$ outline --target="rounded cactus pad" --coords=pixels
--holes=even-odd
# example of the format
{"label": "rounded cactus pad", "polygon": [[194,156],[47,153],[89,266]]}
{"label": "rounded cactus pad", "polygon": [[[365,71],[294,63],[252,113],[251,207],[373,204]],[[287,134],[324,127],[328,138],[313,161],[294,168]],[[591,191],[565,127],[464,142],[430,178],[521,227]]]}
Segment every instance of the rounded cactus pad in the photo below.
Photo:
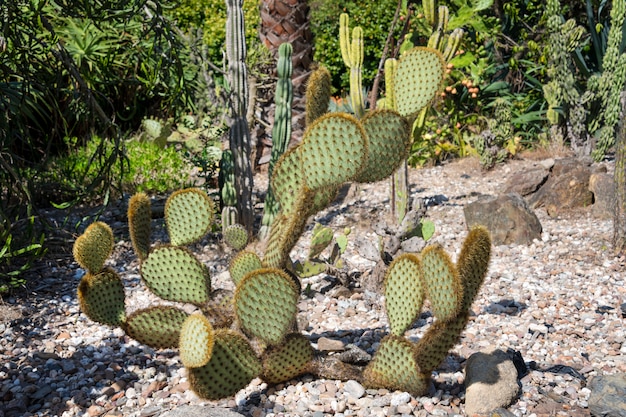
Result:
{"label": "rounded cactus pad", "polygon": [[173,192],[168,199],[165,206],[165,219],[170,240],[173,245],[186,245],[195,242],[201,238],[209,231],[214,215],[215,211],[213,202],[204,191],[196,188],[189,188]]}
{"label": "rounded cactus pad", "polygon": [[255,252],[247,251],[241,251],[234,257],[232,259],[229,266],[229,271],[231,279],[234,283],[236,287],[246,274],[264,267],[259,257]]}
{"label": "rounded cactus pad", "polygon": [[141,275],[145,283],[154,294],[166,300],[191,303],[197,305],[202,305],[209,301],[210,293],[210,278],[208,268],[197,260],[197,259],[187,248],[165,245],[153,249],[140,268]]}
{"label": "rounded cactus pad", "polygon": [[77,263],[83,268],[92,274],[96,274],[103,269],[104,263],[111,253],[113,249],[114,241],[113,233],[110,227],[104,222],[97,221],[89,225],[81,236],[77,238],[73,246],[73,255]]}
{"label": "rounded cactus pad", "polygon": [[392,110],[376,110],[367,114],[361,121],[367,135],[368,145],[368,152],[366,162],[363,169],[355,179],[355,181],[368,183],[380,181],[388,177],[395,172],[405,158],[407,157],[411,142],[410,126],[406,118]]}
{"label": "rounded cactus pad", "polygon": [[425,290],[423,289],[421,264],[418,257],[412,254],[403,254],[395,259],[389,267],[386,273],[384,281],[385,301],[385,306],[390,325],[391,333],[397,336],[402,336],[420,314],[423,305]]}
{"label": "rounded cactus pad", "polygon": [[357,119],[350,115],[343,113],[331,113],[320,117],[305,131],[304,138],[298,149],[301,157],[305,183],[308,188],[314,191],[323,188],[341,185],[343,183],[351,180],[361,171],[367,152],[367,145],[365,131]]}
{"label": "rounded cactus pad", "polygon": [[78,287],[77,294],[80,307],[82,312],[86,314],[91,320],[104,324],[115,326],[123,326],[126,320],[125,305],[125,296],[123,284],[117,273],[109,268],[107,268],[96,274],[87,273],[81,280]]}
{"label": "rounded cactus pad", "polygon": [[201,314],[192,314],[187,317],[180,331],[179,347],[181,360],[184,366],[190,368],[195,368],[203,366],[207,364],[211,357],[215,340],[213,327],[207,317]]}
{"label": "rounded cactus pad", "polygon": [[469,319],[469,315],[465,312],[463,312],[447,322],[439,321],[435,321],[416,345],[415,350],[415,356],[420,369],[429,373],[438,367],[459,340],[461,334]]}
{"label": "rounded cactus pad", "polygon": [[235,314],[242,329],[247,333],[271,345],[275,345],[281,342],[294,323],[296,318],[299,289],[291,277],[281,270],[273,268],[265,268],[247,274],[240,282],[235,292],[234,300]]}
{"label": "rounded cactus pad", "polygon": [[301,160],[300,155],[296,148],[291,148],[284,153],[278,160],[273,171],[271,181],[271,186],[274,194],[279,203],[283,213],[291,213],[296,204],[297,199],[301,198],[303,175],[301,165]]}
{"label": "rounded cactus pad", "polygon": [[457,269],[461,278],[464,289],[463,306],[464,310],[469,310],[483,282],[488,270],[491,250],[491,239],[488,230],[482,226],[473,226],[470,231],[464,242],[461,252],[457,261]]}
{"label": "rounded cactus pad", "polygon": [[463,289],[461,281],[456,269],[449,256],[440,245],[431,245],[424,249],[421,254],[421,261],[424,281],[426,288],[426,294],[431,303],[431,307],[434,315],[438,320],[447,321],[454,318],[459,312],[463,298]]}
{"label": "rounded cactus pad", "polygon": [[217,400],[235,395],[240,390],[246,387],[261,371],[261,363],[249,343],[242,335],[231,330],[223,329],[217,329],[214,336],[215,341],[211,358],[206,365],[196,368],[188,368],[191,389],[200,397],[209,400]]}
{"label": "rounded cactus pad", "polygon": [[445,73],[445,62],[441,53],[435,49],[422,47],[417,47],[412,49],[402,56],[398,62],[394,81],[396,105],[397,110],[401,115],[409,118],[413,117],[433,100],[443,81]]}
{"label": "rounded cactus pad", "polygon": [[331,95],[332,85],[332,78],[330,72],[325,67],[321,66],[312,72],[307,82],[305,101],[306,111],[306,125],[308,126],[314,122],[317,119],[328,112]]}
{"label": "rounded cactus pad", "polygon": [[150,249],[151,219],[151,205],[149,197],[144,193],[137,193],[131,197],[128,207],[128,216],[129,230],[132,244],[135,252],[140,260],[144,260],[147,256]]}
{"label": "rounded cactus pad", "polygon": [[384,388],[390,390],[396,390],[408,392],[414,396],[420,396],[425,394],[428,390],[430,378],[430,373],[426,374],[422,372],[417,364],[414,352],[414,345],[405,338],[389,334],[381,342],[379,348],[371,362],[367,366],[363,374],[365,386],[371,388]]}
{"label": "rounded cactus pad", "polygon": [[270,347],[264,354],[262,358],[263,369],[261,377],[264,381],[271,384],[275,384],[287,381],[308,372],[314,353],[312,346],[308,340],[304,335],[297,333],[293,333],[286,336],[284,342],[277,346]]}
{"label": "rounded cactus pad", "polygon": [[166,306],[155,306],[137,311],[128,316],[126,326],[126,331],[129,336],[143,344],[155,348],[175,348],[179,346],[180,331],[184,323],[188,316],[184,311],[176,307]]}
{"label": "rounded cactus pad", "polygon": [[242,250],[247,245],[248,241],[248,233],[244,226],[240,224],[232,224],[226,228],[223,232],[223,239],[229,246],[235,250]]}

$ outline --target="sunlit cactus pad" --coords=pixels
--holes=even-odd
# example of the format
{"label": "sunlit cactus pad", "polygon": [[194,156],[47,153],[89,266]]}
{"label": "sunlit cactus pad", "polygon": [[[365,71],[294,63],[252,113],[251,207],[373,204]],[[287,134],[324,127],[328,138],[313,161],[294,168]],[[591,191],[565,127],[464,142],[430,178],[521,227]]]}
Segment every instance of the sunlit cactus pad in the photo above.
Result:
{"label": "sunlit cactus pad", "polygon": [[81,310],[92,320],[104,324],[115,326],[123,326],[126,320],[125,305],[125,296],[123,284],[117,273],[110,268],[106,268],[99,273],[95,274],[88,273],[82,278],[78,287],[77,295]]}
{"label": "sunlit cactus pad", "polygon": [[234,298],[235,313],[242,329],[247,333],[264,341],[269,344],[276,344],[280,343],[294,323],[297,311],[297,303],[300,291],[290,276],[281,270],[272,268],[266,268],[247,274],[237,287]]}
{"label": "sunlit cactus pad", "polygon": [[440,365],[457,342],[469,319],[468,313],[462,313],[447,322],[439,321],[435,321],[416,345],[415,351],[415,355],[419,368],[430,372]]}
{"label": "sunlit cactus pad", "polygon": [[458,258],[456,267],[460,276],[464,288],[463,303],[463,308],[469,310],[486,276],[490,259],[491,247],[491,238],[487,229],[482,226],[473,226],[465,240],[460,254]]}
{"label": "sunlit cactus pad", "polygon": [[230,330],[218,329],[215,333],[215,342],[211,358],[207,364],[198,368],[188,368],[190,385],[192,389],[199,397],[210,400],[217,400],[231,396],[247,386],[261,371],[261,363],[247,340],[240,334]]}
{"label": "sunlit cactus pad", "polygon": [[106,223],[98,221],[93,223],[87,227],[83,234],[76,239],[73,248],[73,256],[79,265],[91,273],[95,274],[102,270],[105,262],[112,252],[114,243],[114,237],[111,229]]}
{"label": "sunlit cactus pad", "polygon": [[463,288],[457,271],[449,256],[440,245],[431,245],[423,250],[421,254],[421,261],[427,297],[430,301],[433,314],[438,320],[446,321],[452,319],[459,313],[463,296]]}
{"label": "sunlit cactus pad", "polygon": [[202,305],[209,301],[210,287],[210,278],[208,268],[197,260],[191,252],[185,248],[166,245],[153,249],[146,260],[141,265],[140,272],[145,283],[153,293],[166,300],[192,303],[198,305]]}
{"label": "sunlit cactus pad", "polygon": [[247,245],[248,241],[248,233],[245,227],[240,224],[234,224],[227,226],[223,233],[223,238],[226,243],[231,247],[236,250],[242,250]]}
{"label": "sunlit cactus pad", "polygon": [[230,276],[235,285],[238,285],[243,277],[250,272],[263,268],[263,265],[259,257],[255,252],[247,251],[241,251],[230,261],[229,270]]}
{"label": "sunlit cactus pad", "polygon": [[136,311],[127,317],[126,330],[129,336],[143,344],[156,348],[174,348],[178,347],[180,335],[180,330],[188,315],[179,308],[166,306],[156,306]]}
{"label": "sunlit cactus pad", "polygon": [[377,110],[368,113],[361,121],[367,135],[368,143],[368,150],[366,162],[362,170],[354,180],[358,182],[375,182],[383,180],[395,172],[403,160],[407,157],[411,142],[410,127],[406,118],[392,110]]}
{"label": "sunlit cactus pad", "polygon": [[170,241],[174,245],[186,245],[194,242],[200,239],[209,231],[215,212],[213,203],[206,193],[199,189],[195,188],[190,188],[173,192],[168,199],[165,206],[165,218]]}
{"label": "sunlit cactus pad", "polygon": [[212,354],[214,343],[214,332],[213,327],[207,317],[201,314],[191,314],[185,321],[180,331],[179,346],[181,361],[185,367],[192,368],[200,367],[206,365],[210,359]]}
{"label": "sunlit cactus pad", "polygon": [[440,52],[434,49],[421,47],[417,47],[412,49],[402,56],[398,62],[394,83],[397,112],[406,117],[413,117],[433,100],[442,83],[445,73],[445,62]]}
{"label": "sunlit cactus pad", "polygon": [[139,259],[142,260],[146,258],[150,249],[151,217],[151,205],[149,197],[144,193],[137,193],[130,198],[128,209],[128,216],[129,230],[132,244],[135,252]]}
{"label": "sunlit cactus pad", "polygon": [[291,213],[296,201],[300,197],[303,181],[303,175],[301,165],[301,158],[297,148],[291,148],[282,155],[277,162],[274,168],[271,180],[271,185],[273,192],[280,204],[280,207],[283,213]]}
{"label": "sunlit cactus pad", "polygon": [[263,367],[261,378],[268,383],[274,384],[287,381],[303,374],[307,372],[313,359],[314,351],[309,341],[304,335],[297,333],[293,333],[286,336],[284,342],[278,346],[272,347],[265,352],[262,359]]}
{"label": "sunlit cactus pad", "polygon": [[424,292],[421,267],[419,259],[416,255],[410,254],[403,254],[394,260],[389,267],[386,273],[384,282],[385,302],[385,306],[390,325],[391,333],[398,336],[402,336],[420,314],[424,299]]}

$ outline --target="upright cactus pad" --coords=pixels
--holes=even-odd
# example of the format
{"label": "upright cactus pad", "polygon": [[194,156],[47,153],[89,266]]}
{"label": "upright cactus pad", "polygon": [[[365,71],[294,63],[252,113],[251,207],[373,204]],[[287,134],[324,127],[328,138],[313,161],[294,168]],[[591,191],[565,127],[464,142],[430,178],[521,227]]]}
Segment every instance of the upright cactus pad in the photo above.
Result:
{"label": "upright cactus pad", "polygon": [[111,269],[108,268],[96,274],[88,273],[82,278],[78,287],[77,295],[81,311],[87,315],[91,320],[104,324],[115,326],[123,326],[126,320],[125,305],[125,297],[124,288],[121,280],[117,273]]}
{"label": "upright cactus pad", "polygon": [[460,276],[464,288],[463,303],[463,309],[469,310],[486,276],[490,259],[491,247],[491,239],[488,230],[482,226],[473,226],[464,242],[456,267]]}
{"label": "upright cactus pad", "polygon": [[333,238],[334,234],[332,228],[316,223],[313,229],[311,238],[311,242],[309,250],[308,258],[310,259],[318,257],[323,251],[331,242]]}
{"label": "upright cactus pad", "polygon": [[394,260],[387,270],[384,281],[385,299],[385,306],[390,325],[391,333],[397,336],[402,336],[406,331],[418,317],[421,311],[424,299],[424,295],[425,291],[424,287],[420,260],[416,255],[410,254],[403,254]]}
{"label": "upright cactus pad", "polygon": [[430,374],[445,359],[449,352],[456,344],[469,319],[469,313],[463,312],[447,322],[439,321],[435,321],[416,345],[415,350],[415,355],[419,368]]}
{"label": "upright cactus pad", "polygon": [[279,159],[274,169],[271,181],[271,187],[276,198],[279,202],[282,213],[291,213],[297,199],[301,197],[303,176],[301,165],[301,156],[297,149],[299,148],[292,148],[283,154]]}
{"label": "upright cactus pad", "polygon": [[105,223],[98,221],[88,226],[83,234],[77,238],[73,246],[73,254],[75,259],[80,266],[92,274],[96,274],[103,269],[104,263],[113,250],[114,240],[113,234],[111,228]]}
{"label": "upright cactus pad", "polygon": [[191,389],[200,397],[209,400],[217,400],[231,396],[247,386],[252,380],[260,374],[262,368],[261,363],[249,343],[241,334],[225,329],[217,329],[214,336],[215,340],[211,358],[206,365],[196,368],[188,368]]}
{"label": "upright cactus pad", "polygon": [[298,147],[300,154],[305,184],[309,189],[314,190],[331,186],[336,186],[351,180],[360,172],[368,150],[365,132],[358,120],[347,114],[331,113],[321,117],[307,129],[302,144]]}
{"label": "upright cactus pad", "polygon": [[184,248],[172,246],[160,246],[153,250],[142,264],[140,271],[144,282],[153,293],[166,300],[191,303],[201,306],[208,302],[210,291],[210,278],[208,268],[198,261],[192,253]]}
{"label": "upright cactus pad", "polygon": [[310,125],[316,120],[328,112],[332,86],[331,81],[331,74],[325,67],[321,66],[312,72],[307,82],[306,95],[306,100],[305,104],[306,108],[306,126]]}
{"label": "upright cactus pad", "polygon": [[234,298],[235,313],[241,327],[246,333],[258,338],[269,344],[279,344],[295,323],[299,290],[291,278],[282,270],[267,268],[252,272],[244,277],[237,287]]}
{"label": "upright cactus pad", "polygon": [[406,119],[398,113],[392,110],[376,110],[367,114],[361,121],[366,133],[368,144],[368,150],[366,162],[359,175],[354,179],[358,182],[375,182],[383,180],[393,174],[408,155],[411,142],[410,127]]}
{"label": "upright cactus pad", "polygon": [[431,245],[423,250],[421,256],[421,261],[427,297],[431,302],[431,306],[434,315],[438,320],[447,321],[453,318],[459,313],[463,297],[463,287],[458,273],[449,256],[440,245]]}
{"label": "upright cactus pad", "polygon": [[186,368],[195,368],[203,366],[207,364],[211,357],[215,340],[213,327],[208,319],[203,314],[192,314],[187,317],[180,331],[179,346],[181,361]]}
{"label": "upright cactus pad", "polygon": [[443,81],[445,73],[445,62],[440,52],[431,48],[417,47],[412,49],[402,56],[398,62],[394,83],[397,110],[403,117],[412,118],[433,100]]}
{"label": "upright cactus pad", "polygon": [[293,333],[286,336],[284,342],[277,346],[273,346],[264,352],[262,359],[263,369],[261,377],[264,381],[271,384],[275,384],[287,381],[303,374],[308,371],[314,356],[314,351],[309,341],[304,335],[297,333]]}
{"label": "upright cactus pad", "polygon": [[180,330],[188,315],[182,310],[176,307],[164,306],[155,306],[137,311],[128,316],[126,324],[126,330],[129,336],[135,339],[141,343],[156,348],[175,348],[179,346]]}
{"label": "upright cactus pad", "polygon": [[151,220],[151,205],[149,197],[144,193],[137,193],[131,197],[128,207],[128,219],[130,236],[134,251],[140,260],[144,260],[148,255],[150,248]]}
{"label": "upright cactus pad", "polygon": [[238,251],[246,247],[248,240],[248,233],[246,229],[242,225],[238,224],[232,224],[227,227],[223,232],[223,238],[226,243],[232,248]]}
{"label": "upright cactus pad", "polygon": [[171,243],[177,246],[190,244],[200,239],[209,231],[215,212],[214,205],[212,201],[205,192],[196,188],[190,188],[174,192],[168,199],[165,206],[165,218]]}
{"label": "upright cactus pad", "polygon": [[384,388],[390,390],[408,391],[411,395],[416,396],[424,395],[428,390],[430,378],[430,373],[426,374],[422,373],[416,361],[413,344],[405,338],[393,335],[388,335],[381,341],[380,346],[374,357],[365,370],[363,375],[366,386],[372,388]]}
{"label": "upright cactus pad", "polygon": [[256,253],[248,251],[241,251],[234,257],[232,259],[229,266],[229,271],[231,279],[236,286],[238,285],[245,275],[253,271],[263,268],[263,265],[259,257]]}

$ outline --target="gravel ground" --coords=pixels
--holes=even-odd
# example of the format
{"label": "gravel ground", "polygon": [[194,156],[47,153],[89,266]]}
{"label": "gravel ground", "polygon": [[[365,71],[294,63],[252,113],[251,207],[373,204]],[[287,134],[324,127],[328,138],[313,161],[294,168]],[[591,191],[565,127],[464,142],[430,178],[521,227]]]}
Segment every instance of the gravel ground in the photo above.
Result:
{"label": "gravel ground", "polygon": [[[40,275],[28,297],[8,297],[0,307],[0,416],[155,416],[184,404],[203,404],[229,408],[247,416],[394,416],[460,416],[464,415],[464,363],[471,353],[493,347],[518,351],[529,366],[529,373],[521,379],[522,395],[508,410],[517,416],[586,416],[589,393],[586,383],[592,376],[626,372],[626,339],[620,305],[626,301],[624,259],[614,258],[610,248],[612,221],[594,218],[586,208],[549,217],[542,208],[536,212],[543,226],[543,236],[528,246],[494,246],[488,277],[472,309],[472,317],[458,345],[434,373],[432,395],[414,398],[405,393],[365,389],[354,381],[317,380],[307,376],[283,385],[269,386],[257,380],[234,398],[217,402],[203,402],[192,393],[175,351],[154,351],[128,338],[121,330],[95,324],[80,313],[74,291],[84,272],[74,262],[49,260],[38,269]],[[497,194],[510,174],[530,166],[534,161],[513,161],[486,173],[477,169],[475,161],[467,160],[411,172],[412,193],[429,201],[428,217],[435,222],[436,232],[431,241],[442,244],[456,259],[466,231],[462,208],[481,194]],[[300,300],[299,324],[315,345],[330,340],[341,345],[354,344],[372,354],[388,329],[380,295],[357,289],[352,291],[326,290],[332,282],[320,275],[302,282],[312,290]],[[370,224],[388,209],[387,183],[358,187],[348,200],[329,209],[334,215],[323,213],[317,218],[336,228],[350,226],[352,230],[344,259],[351,273],[362,274],[372,270],[376,263],[361,256],[359,242],[375,240]],[[110,214],[117,241],[114,256],[107,262],[123,276],[131,311],[155,302],[155,298],[143,288],[122,221]],[[215,278],[214,287],[231,288],[224,273],[230,252],[211,236],[193,248],[212,271]],[[407,336],[416,341],[433,320],[426,310]],[[308,231],[291,254],[296,259],[307,253]]]}

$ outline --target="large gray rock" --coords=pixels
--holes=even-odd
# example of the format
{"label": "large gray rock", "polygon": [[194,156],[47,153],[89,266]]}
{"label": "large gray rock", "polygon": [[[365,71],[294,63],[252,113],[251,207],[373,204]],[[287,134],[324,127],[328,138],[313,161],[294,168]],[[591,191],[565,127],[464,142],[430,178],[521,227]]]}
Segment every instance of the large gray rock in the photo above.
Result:
{"label": "large gray rock", "polygon": [[591,161],[587,159],[569,158],[557,160],[548,178],[538,191],[530,196],[528,201],[532,208],[545,207],[549,209],[555,209],[559,210],[590,206],[593,202],[593,195],[589,188],[589,180],[592,172],[591,167]]}
{"label": "large gray rock", "polygon": [[465,402],[465,413],[469,416],[488,413],[495,409],[508,407],[518,397],[520,390],[517,369],[507,353],[498,349],[490,351],[473,353],[467,360],[465,371],[465,383],[466,387]]}
{"label": "large gray rock", "polygon": [[591,380],[588,386],[591,392],[588,402],[590,411],[593,416],[612,417],[626,417],[626,374],[621,374],[597,376]]}
{"label": "large gray rock", "polygon": [[549,170],[541,166],[514,173],[510,178],[509,178],[505,186],[504,193],[516,193],[522,196],[527,196],[537,191],[545,182],[550,174]]}
{"label": "large gray rock", "polygon": [[542,226],[535,214],[519,194],[511,193],[498,196],[488,196],[482,197],[464,207],[464,212],[466,223],[469,228],[474,225],[483,225],[490,231],[493,245],[512,244],[529,244],[535,239],[541,239]]}
{"label": "large gray rock", "polygon": [[206,406],[198,406],[184,405],[161,414],[161,417],[242,417],[244,415],[225,408]]}

